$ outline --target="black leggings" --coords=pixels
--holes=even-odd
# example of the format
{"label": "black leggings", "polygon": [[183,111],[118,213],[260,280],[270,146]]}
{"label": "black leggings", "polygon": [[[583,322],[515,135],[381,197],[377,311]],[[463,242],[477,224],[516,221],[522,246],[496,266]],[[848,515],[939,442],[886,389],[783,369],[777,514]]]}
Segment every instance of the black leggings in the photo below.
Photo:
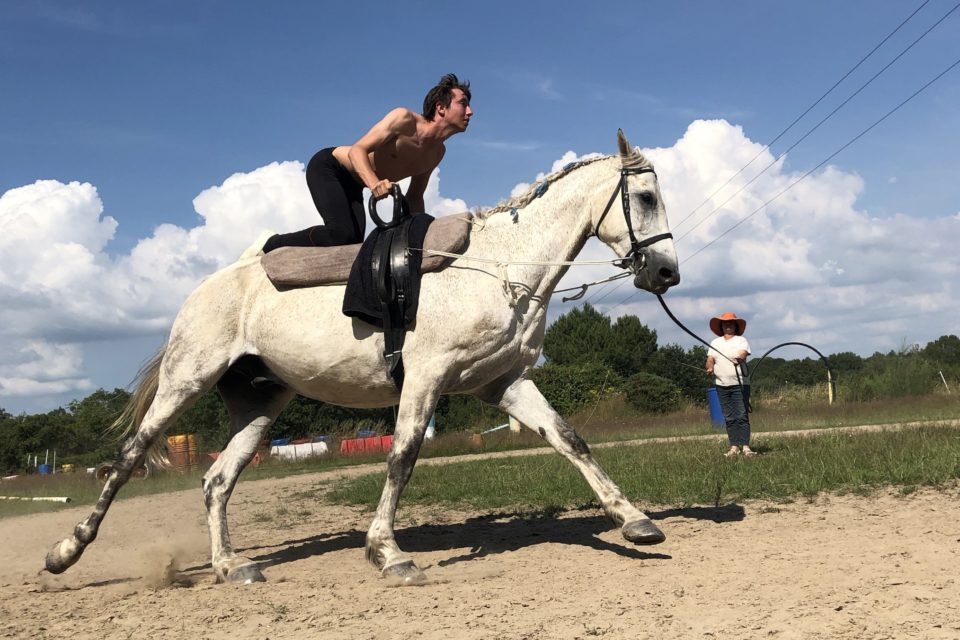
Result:
{"label": "black leggings", "polygon": [[292,233],[273,235],[263,247],[264,253],[283,246],[330,246],[361,243],[364,237],[366,219],[362,194],[364,186],[333,156],[333,148],[327,148],[316,153],[309,162],[306,171],[306,180],[315,205],[325,224]]}

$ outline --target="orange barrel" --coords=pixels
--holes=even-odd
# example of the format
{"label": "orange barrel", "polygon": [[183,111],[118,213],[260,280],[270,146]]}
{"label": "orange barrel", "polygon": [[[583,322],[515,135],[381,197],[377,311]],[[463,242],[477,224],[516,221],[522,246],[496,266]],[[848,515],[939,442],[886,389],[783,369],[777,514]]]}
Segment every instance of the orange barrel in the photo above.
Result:
{"label": "orange barrel", "polygon": [[74,473],[75,471],[75,465],[73,464],[63,464],[62,467],[62,472],[65,473]]}
{"label": "orange barrel", "polygon": [[199,452],[196,434],[190,434],[187,436],[188,450],[188,461],[190,468],[195,468],[199,466]]}
{"label": "orange barrel", "polygon": [[169,453],[169,458],[172,466],[178,470],[185,470],[190,466],[188,435],[176,435],[168,437]]}

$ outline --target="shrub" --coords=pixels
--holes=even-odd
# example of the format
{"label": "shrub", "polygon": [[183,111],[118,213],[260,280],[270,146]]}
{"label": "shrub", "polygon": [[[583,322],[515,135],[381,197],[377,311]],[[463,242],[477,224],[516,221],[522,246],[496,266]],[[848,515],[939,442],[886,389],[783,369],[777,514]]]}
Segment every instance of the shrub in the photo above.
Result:
{"label": "shrub", "polygon": [[547,364],[531,371],[531,377],[550,404],[560,415],[569,416],[590,402],[594,401],[606,392],[619,390],[623,380],[610,368],[600,363],[588,362],[574,365]]}
{"label": "shrub", "polygon": [[678,387],[685,398],[698,405],[705,406],[707,390],[712,381],[712,377],[707,374],[704,368],[707,352],[703,346],[695,346],[686,352],[681,346],[674,344],[669,344],[658,349],[651,358],[647,372],[664,378],[674,383]]}
{"label": "shrub", "polygon": [[838,384],[838,396],[847,401],[869,401],[877,399],[924,395],[930,393],[939,383],[939,374],[934,364],[912,354],[873,358],[859,375],[840,380]]}
{"label": "shrub", "polygon": [[665,413],[673,411],[679,408],[682,397],[682,390],[668,379],[649,373],[641,372],[628,378],[623,389],[628,401],[639,410],[650,413]]}
{"label": "shrub", "polygon": [[473,431],[478,432],[507,421],[507,416],[495,408],[484,403],[476,397],[467,395],[451,395],[440,397],[436,411],[436,430],[441,433],[448,433],[458,431]]}
{"label": "shrub", "polygon": [[581,308],[575,308],[559,317],[547,330],[544,339],[543,354],[548,363],[556,365],[578,365],[592,362],[604,364],[622,376],[629,375],[644,368],[657,347],[657,333],[643,325],[637,317],[630,315],[620,316],[612,325],[610,318],[587,303]]}

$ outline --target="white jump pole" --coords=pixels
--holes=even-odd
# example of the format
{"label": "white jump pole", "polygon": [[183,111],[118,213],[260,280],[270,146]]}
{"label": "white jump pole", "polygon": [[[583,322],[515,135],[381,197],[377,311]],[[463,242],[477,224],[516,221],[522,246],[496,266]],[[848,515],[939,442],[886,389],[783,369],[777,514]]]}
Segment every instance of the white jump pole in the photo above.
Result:
{"label": "white jump pole", "polygon": [[501,430],[510,426],[509,422],[484,431],[479,435],[484,435]]}

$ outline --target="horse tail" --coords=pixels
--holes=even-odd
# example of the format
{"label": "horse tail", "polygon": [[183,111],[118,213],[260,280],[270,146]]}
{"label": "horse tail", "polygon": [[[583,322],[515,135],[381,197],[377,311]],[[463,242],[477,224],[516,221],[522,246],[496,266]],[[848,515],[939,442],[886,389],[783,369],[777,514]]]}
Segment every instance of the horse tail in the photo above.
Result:
{"label": "horse tail", "polygon": [[[156,395],[158,389],[160,369],[167,348],[164,344],[142,367],[134,380],[135,390],[121,413],[108,429],[111,432],[118,433],[117,439],[122,441],[133,435],[140,426]],[[170,466],[166,441],[159,439],[148,448],[146,459],[147,463],[159,468],[165,468]]]}

